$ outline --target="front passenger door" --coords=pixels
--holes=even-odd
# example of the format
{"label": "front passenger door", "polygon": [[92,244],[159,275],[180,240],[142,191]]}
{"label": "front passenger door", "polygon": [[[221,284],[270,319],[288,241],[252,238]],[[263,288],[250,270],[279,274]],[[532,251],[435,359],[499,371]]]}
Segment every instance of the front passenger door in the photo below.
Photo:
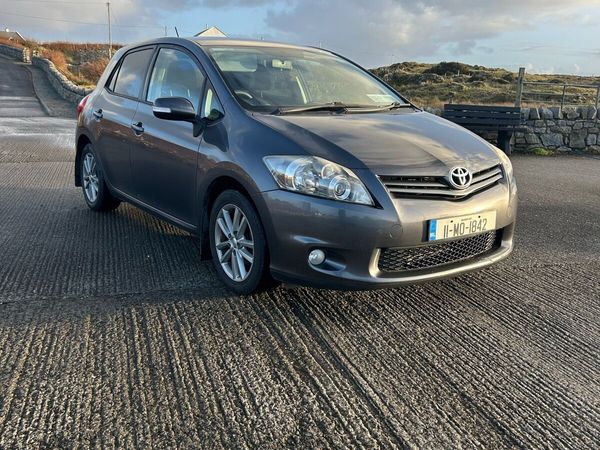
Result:
{"label": "front passenger door", "polygon": [[147,205],[186,225],[194,225],[197,205],[196,196],[196,183],[198,152],[201,137],[194,137],[193,124],[186,122],[162,120],[154,116],[152,109],[154,100],[163,97],[183,97],[188,99],[198,112],[206,78],[193,56],[182,49],[171,47],[163,47],[158,50],[150,75],[145,101],[140,102],[132,123],[136,136],[131,153],[132,173],[138,199]]}

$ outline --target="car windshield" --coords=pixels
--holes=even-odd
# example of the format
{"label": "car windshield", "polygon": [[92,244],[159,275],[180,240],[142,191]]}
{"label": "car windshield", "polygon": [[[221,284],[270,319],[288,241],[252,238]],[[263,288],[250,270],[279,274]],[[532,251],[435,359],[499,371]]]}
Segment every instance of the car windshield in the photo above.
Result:
{"label": "car windshield", "polygon": [[245,108],[255,111],[270,112],[289,110],[295,112],[309,110],[316,111],[313,107],[336,108],[343,107],[376,109],[388,105],[404,105],[405,103],[396,93],[368,73],[351,63],[326,51],[277,47],[217,46],[208,49],[210,55],[220,70],[228,86]]}

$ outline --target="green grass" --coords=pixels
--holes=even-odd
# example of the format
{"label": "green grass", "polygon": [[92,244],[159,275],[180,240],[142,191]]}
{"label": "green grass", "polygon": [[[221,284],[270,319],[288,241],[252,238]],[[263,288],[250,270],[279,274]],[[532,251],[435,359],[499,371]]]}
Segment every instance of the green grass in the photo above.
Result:
{"label": "green grass", "polygon": [[[517,74],[501,68],[491,68],[454,62],[444,62],[437,64],[429,64],[413,62],[404,62],[374,69],[373,73],[386,81],[417,105],[424,107],[442,108],[445,103],[461,103],[511,105],[515,103]],[[526,93],[522,106],[540,106],[546,101],[555,104],[560,104],[562,93],[562,84],[600,84],[600,77],[583,77],[572,75],[542,75],[526,74],[526,81],[539,81],[556,83],[556,86],[526,86]],[[596,91],[592,89],[581,89],[569,88],[568,93],[568,100],[575,104],[595,104]]]}
{"label": "green grass", "polygon": [[532,149],[532,153],[538,156],[548,157],[549,156],[554,156],[556,155],[556,151],[550,149],[539,147],[540,148],[536,148]]}

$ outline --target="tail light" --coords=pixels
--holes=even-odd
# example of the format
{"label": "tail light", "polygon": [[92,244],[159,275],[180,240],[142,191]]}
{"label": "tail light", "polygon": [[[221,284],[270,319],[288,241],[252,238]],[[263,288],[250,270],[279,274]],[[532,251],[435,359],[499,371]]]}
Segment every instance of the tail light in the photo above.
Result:
{"label": "tail light", "polygon": [[91,94],[89,94],[83,98],[79,103],[76,110],[78,118],[86,105],[87,102]]}

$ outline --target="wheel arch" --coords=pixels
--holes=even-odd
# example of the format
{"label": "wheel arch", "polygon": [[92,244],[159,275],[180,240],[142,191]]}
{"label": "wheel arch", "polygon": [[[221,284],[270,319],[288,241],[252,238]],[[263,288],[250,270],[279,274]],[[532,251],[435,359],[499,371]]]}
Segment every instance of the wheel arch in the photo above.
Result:
{"label": "wheel arch", "polygon": [[263,220],[261,216],[260,211],[251,193],[253,191],[233,173],[222,173],[217,176],[207,183],[206,188],[202,190],[203,194],[201,198],[201,209],[199,229],[199,235],[202,245],[202,260],[211,259],[209,240],[209,225],[210,213],[215,201],[221,193],[227,190],[236,190],[246,197],[255,209],[261,221]]}

